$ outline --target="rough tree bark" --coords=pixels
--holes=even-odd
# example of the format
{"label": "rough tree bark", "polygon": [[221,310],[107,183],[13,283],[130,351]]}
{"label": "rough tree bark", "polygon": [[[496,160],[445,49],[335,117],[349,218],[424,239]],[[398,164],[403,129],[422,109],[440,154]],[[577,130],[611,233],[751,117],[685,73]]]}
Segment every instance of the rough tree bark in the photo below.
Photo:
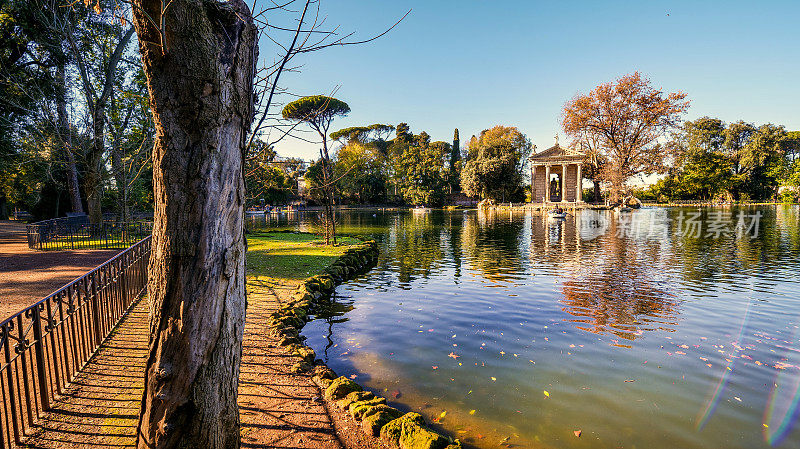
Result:
{"label": "rough tree bark", "polygon": [[257,31],[247,5],[241,0],[171,0],[162,17],[162,0],[135,0],[133,11],[157,134],[153,152],[155,212],[148,290],[150,305],[150,345],[137,439],[138,448],[239,448],[239,423],[237,392],[245,309],[243,151],[253,115],[253,81],[256,58]]}

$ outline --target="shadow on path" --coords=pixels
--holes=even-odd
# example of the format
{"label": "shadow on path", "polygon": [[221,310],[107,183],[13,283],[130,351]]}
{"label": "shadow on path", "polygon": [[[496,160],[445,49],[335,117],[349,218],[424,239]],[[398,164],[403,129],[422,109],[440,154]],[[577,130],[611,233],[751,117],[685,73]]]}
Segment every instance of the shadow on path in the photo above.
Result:
{"label": "shadow on path", "polygon": [[143,376],[147,353],[148,339],[148,313],[146,300],[140,300],[131,310],[75,378],[62,397],[58,399],[37,430],[27,441],[28,447],[39,448],[108,448],[131,447],[135,444],[135,434],[143,383]]}
{"label": "shadow on path", "polygon": [[[298,359],[288,354],[267,331],[267,318],[279,305],[281,299],[290,297],[298,284],[291,282],[277,283],[272,279],[265,281],[248,279],[248,301],[239,390],[242,448],[338,449],[343,447],[324,404],[318,398],[321,392],[308,375],[290,374],[289,369]],[[148,345],[148,316],[146,299],[137,303],[70,386],[64,396],[58,399],[40,427],[26,441],[28,447],[45,449],[58,448],[117,448],[134,446]],[[370,446],[358,443],[347,446],[362,448]]]}

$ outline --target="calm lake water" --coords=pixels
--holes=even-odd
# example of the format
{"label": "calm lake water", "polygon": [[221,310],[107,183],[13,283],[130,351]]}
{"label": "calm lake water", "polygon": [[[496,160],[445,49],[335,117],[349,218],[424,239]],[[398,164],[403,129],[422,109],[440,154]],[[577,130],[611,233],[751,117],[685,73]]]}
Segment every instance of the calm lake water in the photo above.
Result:
{"label": "calm lake water", "polygon": [[[383,395],[400,408],[420,412],[436,426],[473,447],[610,448],[800,448],[800,208],[782,207],[707,209],[644,209],[627,214],[585,211],[558,222],[538,213],[469,211],[414,213],[382,212],[344,212],[340,218],[342,232],[378,239],[383,252],[375,270],[337,288],[334,306],[303,329],[309,343],[334,370]],[[272,220],[268,226],[307,228],[315,219],[307,214]]]}

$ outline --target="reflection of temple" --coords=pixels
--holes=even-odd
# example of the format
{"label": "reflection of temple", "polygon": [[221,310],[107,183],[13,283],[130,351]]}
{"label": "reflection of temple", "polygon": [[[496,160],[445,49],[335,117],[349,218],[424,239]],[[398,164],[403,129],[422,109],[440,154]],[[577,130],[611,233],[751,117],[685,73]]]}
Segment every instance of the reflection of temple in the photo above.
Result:
{"label": "reflection of temple", "polygon": [[559,298],[565,312],[571,316],[567,319],[579,329],[594,333],[610,334],[629,342],[635,340],[645,332],[660,329],[673,329],[676,324],[678,300],[666,290],[662,274],[668,271],[662,264],[670,262],[661,260],[661,242],[646,241],[642,242],[620,236],[617,232],[616,223],[612,221],[607,232],[590,239],[581,238],[579,222],[580,210],[577,217],[571,217],[564,221],[555,221],[533,215],[531,222],[531,258],[535,265],[541,267],[561,279],[563,297]]}
{"label": "reflection of temple", "polygon": [[540,202],[582,202],[582,172],[581,165],[587,156],[570,148],[561,147],[556,139],[556,144],[552,147],[541,152],[533,154],[529,159],[531,167],[532,190],[531,201],[535,203]]}

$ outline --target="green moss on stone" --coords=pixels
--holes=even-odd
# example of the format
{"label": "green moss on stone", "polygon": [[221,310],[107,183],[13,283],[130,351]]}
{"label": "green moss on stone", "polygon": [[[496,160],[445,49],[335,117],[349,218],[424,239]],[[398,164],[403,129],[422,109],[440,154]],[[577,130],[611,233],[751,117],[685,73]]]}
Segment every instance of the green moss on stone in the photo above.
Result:
{"label": "green moss on stone", "polygon": [[444,449],[450,444],[450,440],[437,433],[427,429],[420,425],[413,423],[404,423],[402,427],[401,435],[399,439],[399,445],[401,449]]}
{"label": "green moss on stone", "polygon": [[350,405],[354,403],[362,401],[371,399],[375,397],[373,393],[366,391],[355,391],[350,393],[342,399],[336,402],[336,406],[342,409],[349,410]]}
{"label": "green moss on stone", "polygon": [[316,357],[315,351],[311,348],[306,346],[301,346],[293,353],[302,358],[305,362],[309,363],[313,363]]}
{"label": "green moss on stone", "polygon": [[385,404],[387,399],[380,397],[376,397],[371,399],[357,402],[350,404],[349,409],[350,413],[355,419],[360,420],[366,410],[373,407],[377,405]]}
{"label": "green moss on stone", "polygon": [[389,422],[382,427],[380,431],[380,436],[381,440],[391,447],[395,448],[399,448],[399,441],[402,434],[403,426],[407,424],[420,426],[424,425],[424,419],[419,413],[409,412],[402,416]]}
{"label": "green moss on stone", "polygon": [[354,391],[363,391],[362,387],[349,379],[344,377],[340,377],[333,380],[330,386],[325,391],[326,398],[330,400],[338,400],[343,398],[348,394]]}
{"label": "green moss on stone", "polygon": [[378,405],[371,408],[365,412],[362,418],[362,430],[367,434],[373,436],[379,436],[381,428],[390,422],[402,416],[402,412],[386,405]]}

